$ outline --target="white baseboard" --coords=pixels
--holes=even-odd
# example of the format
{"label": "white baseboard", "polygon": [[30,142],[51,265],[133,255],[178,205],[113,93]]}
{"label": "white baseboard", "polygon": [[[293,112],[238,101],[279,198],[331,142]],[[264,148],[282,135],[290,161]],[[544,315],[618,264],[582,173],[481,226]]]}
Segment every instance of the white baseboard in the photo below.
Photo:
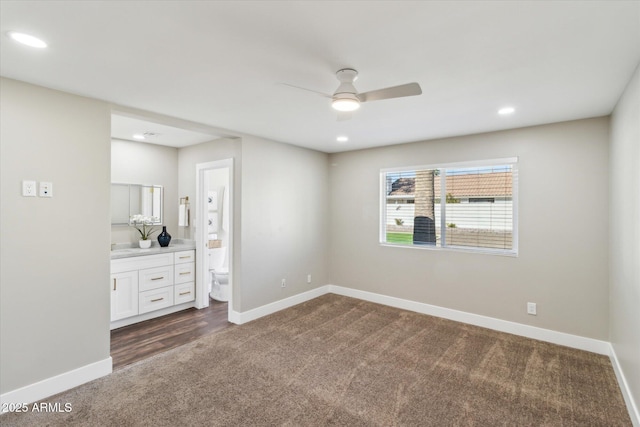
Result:
{"label": "white baseboard", "polygon": [[328,286],[322,286],[303,293],[299,294],[268,304],[256,308],[245,312],[233,312],[229,317],[229,321],[236,324],[242,324],[276,312],[313,299],[329,292]]}
{"label": "white baseboard", "polygon": [[610,345],[610,352],[609,356],[622,393],[624,399],[633,425],[635,427],[640,427],[640,412],[638,407],[635,402],[624,373],[620,365],[613,345]]}
{"label": "white baseboard", "polygon": [[389,296],[328,284],[329,292],[398,308],[478,326],[565,346],[604,355],[610,355],[610,346],[608,342],[522,324],[461,311]]}
{"label": "white baseboard", "polygon": [[75,387],[85,383],[112,373],[112,358],[109,357],[102,360],[38,382],[0,395],[0,402],[3,408],[10,403],[18,404],[20,403],[29,404]]}

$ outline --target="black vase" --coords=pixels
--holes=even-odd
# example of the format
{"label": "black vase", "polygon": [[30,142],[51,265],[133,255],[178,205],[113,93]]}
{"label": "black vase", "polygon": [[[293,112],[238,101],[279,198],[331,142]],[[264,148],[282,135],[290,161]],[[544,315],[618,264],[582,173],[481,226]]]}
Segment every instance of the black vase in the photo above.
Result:
{"label": "black vase", "polygon": [[167,247],[169,244],[171,240],[171,236],[166,230],[166,226],[163,226],[162,232],[159,234],[157,238],[158,242],[161,247]]}

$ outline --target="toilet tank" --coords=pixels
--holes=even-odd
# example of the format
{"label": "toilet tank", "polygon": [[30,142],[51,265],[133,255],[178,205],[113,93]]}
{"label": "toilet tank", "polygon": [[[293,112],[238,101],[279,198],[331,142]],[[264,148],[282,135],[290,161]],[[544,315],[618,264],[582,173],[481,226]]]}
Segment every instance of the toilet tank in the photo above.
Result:
{"label": "toilet tank", "polygon": [[221,269],[224,265],[226,253],[226,247],[222,247],[218,248],[209,249],[209,269]]}

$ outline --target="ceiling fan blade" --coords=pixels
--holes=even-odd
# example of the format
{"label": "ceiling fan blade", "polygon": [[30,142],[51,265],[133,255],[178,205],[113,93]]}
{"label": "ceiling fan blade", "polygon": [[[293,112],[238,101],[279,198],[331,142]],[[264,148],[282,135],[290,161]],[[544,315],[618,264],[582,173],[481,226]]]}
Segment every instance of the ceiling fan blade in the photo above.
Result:
{"label": "ceiling fan blade", "polygon": [[357,95],[358,99],[362,102],[366,102],[387,99],[419,95],[423,93],[419,84],[414,82],[406,84],[372,91],[361,93]]}
{"label": "ceiling fan blade", "polygon": [[305,88],[286,83],[278,83],[281,85],[287,86],[293,88],[302,90],[314,93],[327,98],[332,98],[332,95],[327,94],[310,89]]}
{"label": "ceiling fan blade", "polygon": [[343,121],[350,120],[352,117],[352,112],[338,112],[337,117],[337,121]]}

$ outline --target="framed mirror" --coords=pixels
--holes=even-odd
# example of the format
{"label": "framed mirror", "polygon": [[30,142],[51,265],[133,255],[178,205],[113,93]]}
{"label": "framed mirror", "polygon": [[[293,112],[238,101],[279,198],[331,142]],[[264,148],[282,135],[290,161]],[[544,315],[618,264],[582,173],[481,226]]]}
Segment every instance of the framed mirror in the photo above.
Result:
{"label": "framed mirror", "polygon": [[153,224],[162,224],[163,206],[163,187],[159,185],[151,185],[129,184],[111,183],[111,225],[129,225],[131,216],[140,214],[149,217],[153,217],[157,219]]}

